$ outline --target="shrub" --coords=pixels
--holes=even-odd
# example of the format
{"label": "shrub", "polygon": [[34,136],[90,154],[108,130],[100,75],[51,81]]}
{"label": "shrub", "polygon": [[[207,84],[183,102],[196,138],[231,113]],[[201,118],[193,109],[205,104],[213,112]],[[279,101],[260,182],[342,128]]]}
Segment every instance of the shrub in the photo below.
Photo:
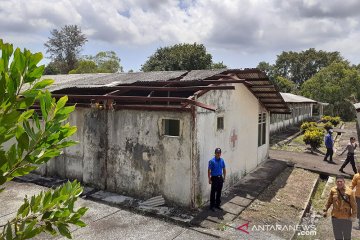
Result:
{"label": "shrub", "polygon": [[324,125],[324,130],[325,128],[327,132],[328,130],[333,128],[334,127],[332,123],[330,122],[326,122]]}
{"label": "shrub", "polygon": [[323,142],[324,134],[322,130],[318,129],[310,129],[312,130],[305,131],[303,138],[303,139],[305,143],[306,144],[310,145],[312,151],[320,147]]}
{"label": "shrub", "polygon": [[323,116],[321,119],[321,121],[325,123],[329,122],[334,126],[336,126],[340,123],[341,119],[339,116],[334,117],[328,116]]}
{"label": "shrub", "polygon": [[340,123],[341,119],[339,116],[335,116],[337,117],[332,117],[330,121],[334,126],[336,126]]}
{"label": "shrub", "polygon": [[300,127],[303,132],[304,132],[310,129],[317,128],[317,123],[315,122],[306,122],[302,123],[301,127]]}
{"label": "shrub", "polygon": [[325,123],[330,121],[332,117],[330,116],[322,116],[321,121]]}

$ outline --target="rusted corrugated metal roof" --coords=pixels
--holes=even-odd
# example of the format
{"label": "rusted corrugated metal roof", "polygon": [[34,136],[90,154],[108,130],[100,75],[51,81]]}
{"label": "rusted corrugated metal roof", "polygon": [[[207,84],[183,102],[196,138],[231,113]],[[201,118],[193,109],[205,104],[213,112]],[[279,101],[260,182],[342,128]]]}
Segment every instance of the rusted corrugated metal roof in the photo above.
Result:
{"label": "rusted corrugated metal roof", "polygon": [[[147,72],[127,73],[101,74],[85,74],[63,75],[44,76],[43,78],[51,78],[55,80],[55,83],[49,90],[55,93],[67,95],[72,94],[82,99],[89,98],[92,96],[101,97],[101,95],[112,96],[117,96],[117,101],[133,101],[133,98],[126,98],[126,96],[139,97],[138,104],[144,100],[143,96],[148,96],[149,102],[152,97],[156,97],[160,101],[159,97],[178,97],[186,99],[194,99],[195,95],[200,96],[210,90],[203,86],[217,86],[227,83],[243,83],[259,100],[264,107],[269,111],[275,113],[289,113],[290,111],[287,105],[277,89],[270,81],[264,72],[257,69],[219,69],[215,70],[170,71]],[[171,94],[165,96],[161,91],[151,90],[147,92],[138,86],[159,87],[169,87],[178,88],[194,86],[204,87],[202,90],[187,91],[170,90]],[[121,86],[134,86],[134,89],[121,89]],[[188,105],[189,101],[185,100],[184,108]],[[196,103],[197,106],[202,106],[201,103]],[[88,89],[86,92],[83,88]]]}

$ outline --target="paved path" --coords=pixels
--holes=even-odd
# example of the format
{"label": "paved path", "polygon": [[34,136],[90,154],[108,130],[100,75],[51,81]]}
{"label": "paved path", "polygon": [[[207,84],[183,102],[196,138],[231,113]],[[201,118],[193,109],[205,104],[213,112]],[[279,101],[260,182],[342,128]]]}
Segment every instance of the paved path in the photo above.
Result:
{"label": "paved path", "polygon": [[[341,156],[337,156],[341,151],[347,144],[351,136],[357,137],[356,122],[347,122],[344,129],[343,133],[337,137],[337,143],[335,146],[337,147],[337,151],[334,155],[334,162],[337,164],[330,164],[327,162],[323,161],[324,156],[320,154],[316,154],[295,152],[284,151],[278,150],[270,150],[270,157],[274,159],[280,160],[292,163],[297,167],[309,170],[320,174],[329,175],[336,175],[341,174],[338,170],[343,163],[343,161],[346,157],[346,153]],[[350,164],[348,164],[345,169],[346,174],[342,174],[349,178],[353,176],[353,172]]]}
{"label": "paved path", "polygon": [[[77,204],[81,206],[85,206],[89,208],[83,219],[88,225],[84,228],[72,228],[73,239],[82,239],[86,240],[95,239],[99,240],[104,239],[108,240],[113,239],[174,239],[179,240],[184,239],[215,239],[214,237],[166,221],[138,214],[92,201],[79,199]],[[25,193],[29,196],[39,193],[42,190],[46,190],[47,188],[30,183],[7,182],[6,185],[6,190],[0,194],[0,225],[4,224],[7,220],[12,218],[22,203]],[[36,239],[54,239],[47,235],[41,235]],[[64,240],[67,238],[57,237],[55,238]]]}
{"label": "paved path", "polygon": [[[286,162],[269,159],[258,166],[255,170],[238,181],[240,182],[230,189],[228,194],[222,198],[222,207],[225,211],[216,211],[215,213],[209,210],[207,205],[190,223],[197,227],[197,230],[205,232],[209,232],[220,237],[227,238],[239,237],[239,233],[235,231],[225,233],[217,230],[224,224],[230,223],[238,217],[259,195],[262,192],[269,186],[280,173],[284,171],[288,166]],[[264,235],[262,235],[257,239],[263,239]]]}

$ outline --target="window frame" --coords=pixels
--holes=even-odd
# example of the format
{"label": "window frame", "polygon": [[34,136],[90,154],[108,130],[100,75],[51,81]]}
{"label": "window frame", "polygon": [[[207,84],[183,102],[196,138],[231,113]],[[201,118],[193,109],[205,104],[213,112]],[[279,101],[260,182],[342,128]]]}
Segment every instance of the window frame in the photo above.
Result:
{"label": "window frame", "polygon": [[[216,121],[217,125],[217,128],[216,126],[217,131],[225,130],[224,129],[225,125],[224,127],[224,116],[218,116],[217,119],[217,123]],[[219,127],[219,123],[221,123],[220,126],[221,124],[221,128]],[[219,121],[220,120],[222,121]]]}
{"label": "window frame", "polygon": [[[162,121],[162,130],[163,136],[172,137],[180,137],[181,135],[181,123],[180,119],[167,118],[163,118]],[[176,132],[177,130],[177,135],[173,135],[173,133],[174,129],[171,130],[170,127],[176,122],[177,122],[177,126],[175,130]],[[171,123],[172,121],[172,125]]]}

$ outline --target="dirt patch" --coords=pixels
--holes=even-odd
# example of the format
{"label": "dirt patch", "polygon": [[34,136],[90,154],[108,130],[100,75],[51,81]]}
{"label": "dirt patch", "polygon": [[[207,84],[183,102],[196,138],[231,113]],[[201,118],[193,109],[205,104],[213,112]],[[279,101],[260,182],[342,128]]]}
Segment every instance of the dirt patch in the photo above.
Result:
{"label": "dirt patch", "polygon": [[[266,227],[268,232],[274,235],[282,238],[289,239],[294,235],[294,231],[288,229],[284,230],[285,226],[291,226],[299,224],[300,220],[310,198],[314,185],[318,179],[318,175],[314,173],[305,170],[299,169],[288,168],[280,174],[270,186],[242,213],[237,221],[239,221],[239,225],[245,221],[250,222],[249,229],[253,228],[256,226],[275,226],[273,227]],[[275,229],[271,229],[279,225],[283,230]]]}

